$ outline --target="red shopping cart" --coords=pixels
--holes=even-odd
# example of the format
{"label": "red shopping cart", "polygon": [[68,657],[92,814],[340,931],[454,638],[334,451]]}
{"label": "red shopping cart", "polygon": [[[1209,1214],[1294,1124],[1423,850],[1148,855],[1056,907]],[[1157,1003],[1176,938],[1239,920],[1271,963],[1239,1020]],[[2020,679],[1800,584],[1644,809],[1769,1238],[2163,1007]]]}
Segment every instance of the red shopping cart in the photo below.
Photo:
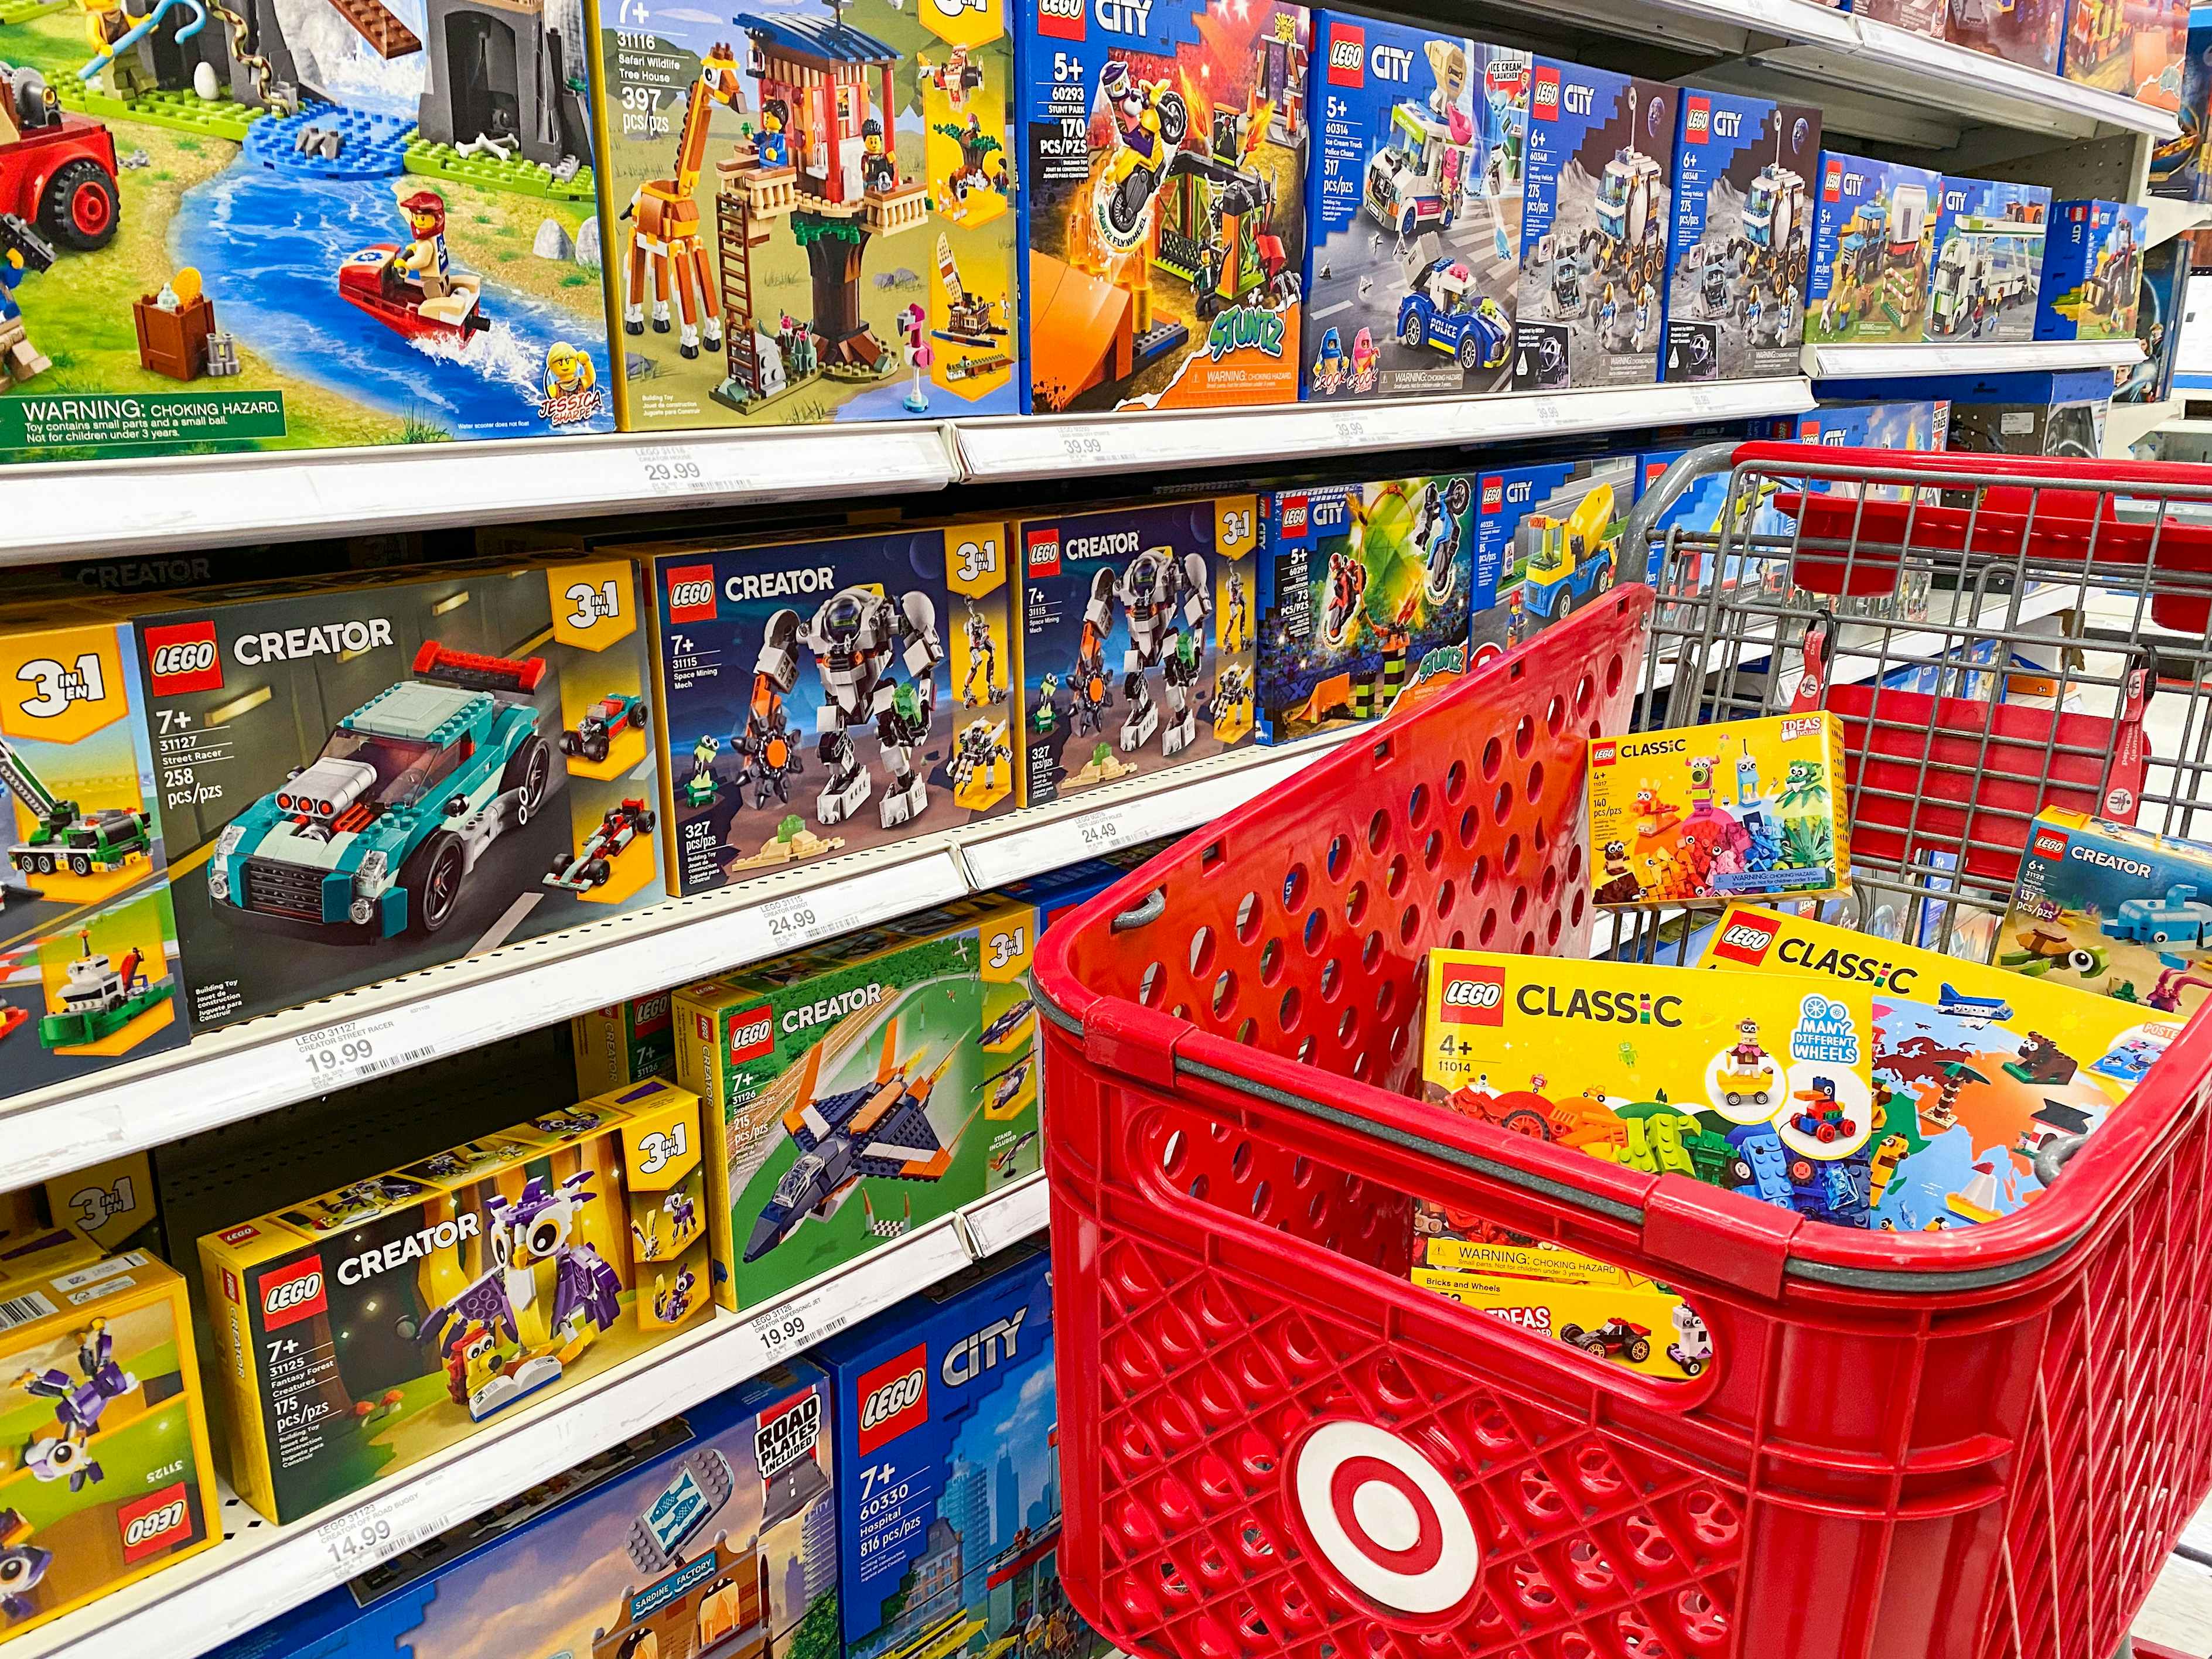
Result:
{"label": "red shopping cart", "polygon": [[[2035,1206],[1968,1232],[1901,1235],[1833,1229],[1680,1176],[1644,1174],[1419,1103],[1419,967],[1432,945],[1579,953],[1589,945],[1581,772],[1587,738],[1626,727],[1638,700],[1707,718],[1791,705],[1796,668],[1773,666],[1833,594],[1771,580],[1741,552],[1668,531],[1662,563],[1702,557],[1694,582],[1621,589],[1165,853],[1044,939],[1035,975],[1045,1024],[1067,1582],[1080,1607],[1118,1646],[1176,1659],[1655,1659],[1741,1654],[1805,1659],[2109,1659],[2212,1474],[2211,1025],[2198,1021]],[[1692,1381],[1662,1382],[1430,1294],[1409,1283],[1417,1200],[1617,1263],[1675,1286],[1711,1330],[1712,1362]],[[1899,862],[1875,877],[1924,904],[1995,894],[1974,871]],[[1848,628],[1931,631],[1859,613]],[[1977,601],[2014,593],[1978,569]],[[1931,650],[1937,675],[1969,666]]]}

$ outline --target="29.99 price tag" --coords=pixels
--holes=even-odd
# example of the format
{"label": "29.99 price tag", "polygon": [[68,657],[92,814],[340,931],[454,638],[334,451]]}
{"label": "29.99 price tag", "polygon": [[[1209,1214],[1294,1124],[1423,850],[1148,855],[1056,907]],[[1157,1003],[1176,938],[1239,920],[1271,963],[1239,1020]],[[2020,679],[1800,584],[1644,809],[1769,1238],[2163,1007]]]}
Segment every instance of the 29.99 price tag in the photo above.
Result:
{"label": "29.99 price tag", "polygon": [[647,492],[659,495],[681,495],[702,492],[708,488],[703,464],[690,447],[659,443],[638,452],[644,487]]}

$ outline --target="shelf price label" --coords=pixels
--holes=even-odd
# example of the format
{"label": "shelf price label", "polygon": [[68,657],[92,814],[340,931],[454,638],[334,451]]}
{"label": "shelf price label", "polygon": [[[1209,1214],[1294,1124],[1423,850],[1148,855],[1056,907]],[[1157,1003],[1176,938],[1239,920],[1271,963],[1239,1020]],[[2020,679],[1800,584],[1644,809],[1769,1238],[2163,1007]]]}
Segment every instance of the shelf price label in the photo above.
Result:
{"label": "shelf price label", "polygon": [[1079,821],[1076,826],[1080,850],[1086,855],[1105,852],[1122,844],[1125,839],[1121,817],[1111,812]]}
{"label": "shelf price label", "polygon": [[780,953],[803,947],[842,933],[852,925],[849,899],[841,902],[836,887],[831,886],[764,901],[758,908],[770,951]]}
{"label": "shelf price label", "polygon": [[1369,441],[1369,428],[1365,419],[1362,415],[1340,412],[1334,415],[1334,422],[1339,442],[1347,446],[1363,446]]}
{"label": "shelf price label", "polygon": [[349,1578],[438,1534],[443,1523],[438,1516],[422,1512],[398,1494],[374,1498],[315,1528],[313,1538],[325,1565]]}
{"label": "shelf price label", "polygon": [[637,451],[642,483],[648,493],[662,495],[702,493],[710,488],[703,463],[689,446],[659,444]]}
{"label": "shelf price label", "polygon": [[320,1093],[422,1062],[434,1056],[435,1045],[406,1041],[400,1034],[395,1015],[337,1022],[294,1038],[294,1051],[313,1090]]}

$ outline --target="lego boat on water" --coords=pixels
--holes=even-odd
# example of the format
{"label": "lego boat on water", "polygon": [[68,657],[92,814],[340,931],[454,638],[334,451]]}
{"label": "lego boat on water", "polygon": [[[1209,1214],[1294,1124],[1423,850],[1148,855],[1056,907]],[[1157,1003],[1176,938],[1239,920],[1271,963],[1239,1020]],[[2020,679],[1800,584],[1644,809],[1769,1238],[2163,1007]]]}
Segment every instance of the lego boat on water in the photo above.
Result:
{"label": "lego boat on water", "polygon": [[337,269],[337,284],[341,297],[407,338],[447,338],[464,348],[473,336],[493,326],[480,309],[479,275],[455,270],[450,276],[453,292],[436,300],[425,299],[421,285],[401,275],[394,261],[398,250],[391,244],[375,244],[364,248],[347,258]]}

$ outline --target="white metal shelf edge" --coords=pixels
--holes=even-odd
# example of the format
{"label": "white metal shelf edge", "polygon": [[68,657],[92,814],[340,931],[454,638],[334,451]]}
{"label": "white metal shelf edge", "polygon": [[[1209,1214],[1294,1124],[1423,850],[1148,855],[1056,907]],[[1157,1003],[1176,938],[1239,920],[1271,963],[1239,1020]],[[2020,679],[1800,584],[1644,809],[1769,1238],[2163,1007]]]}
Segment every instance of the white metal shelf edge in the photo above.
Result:
{"label": "white metal shelf edge", "polygon": [[2045,341],[2008,343],[1924,343],[1807,344],[1802,351],[1805,371],[1816,379],[1866,378],[2037,370],[2048,371],[2122,367],[2142,362],[2144,354],[2138,340]]}
{"label": "white metal shelf edge", "polygon": [[[9,1643],[10,1659],[109,1659],[118,1652],[190,1659],[335,1587],[388,1557],[763,1370],[769,1364],[939,1282],[981,1257],[968,1240],[988,1237],[994,1250],[1044,1225],[1046,1179],[1040,1172],[861,1257],[830,1275],[741,1316],[717,1310],[708,1322],[535,1407],[528,1407],[434,1458],[297,1523],[243,1529],[207,1552]],[[380,1528],[390,1529],[380,1544],[341,1547]]]}

